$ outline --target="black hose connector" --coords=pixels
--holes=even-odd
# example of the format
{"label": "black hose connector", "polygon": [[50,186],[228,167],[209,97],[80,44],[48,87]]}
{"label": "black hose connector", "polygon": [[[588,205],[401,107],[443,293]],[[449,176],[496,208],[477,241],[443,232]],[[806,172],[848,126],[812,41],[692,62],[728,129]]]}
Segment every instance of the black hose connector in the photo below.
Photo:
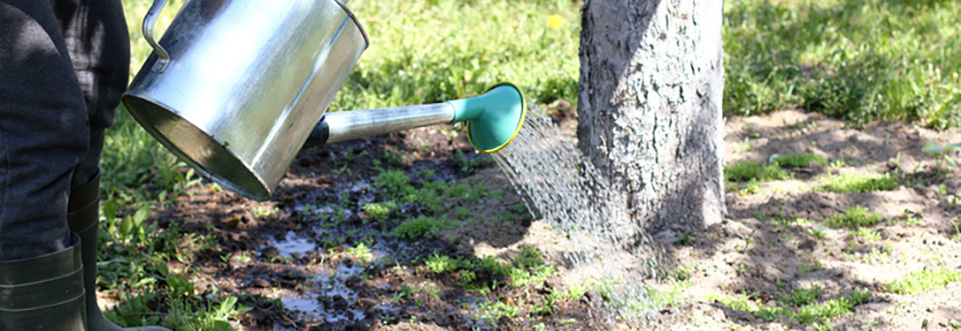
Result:
{"label": "black hose connector", "polygon": [[328,124],[325,120],[326,116],[324,116],[313,129],[307,140],[304,145],[306,147],[313,147],[320,146],[326,144],[329,138],[329,128]]}

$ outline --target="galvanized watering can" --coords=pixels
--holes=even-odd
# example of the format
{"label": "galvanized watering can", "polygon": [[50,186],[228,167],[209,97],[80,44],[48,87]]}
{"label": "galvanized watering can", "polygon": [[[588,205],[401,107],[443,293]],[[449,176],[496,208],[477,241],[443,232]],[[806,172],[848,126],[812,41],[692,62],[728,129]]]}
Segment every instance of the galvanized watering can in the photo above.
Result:
{"label": "galvanized watering can", "polygon": [[430,125],[467,121],[470,143],[481,152],[493,152],[505,146],[517,133],[523,122],[526,109],[521,91],[512,84],[497,85],[481,96],[435,104],[379,109],[324,113],[333,97],[369,43],[366,33],[342,0],[187,0],[159,42],[153,38],[153,25],[167,0],[156,0],[143,20],[143,36],[154,49],[122,98],[125,107],[142,126],[169,150],[204,176],[237,193],[255,200],[266,200],[308,138],[316,145]]}

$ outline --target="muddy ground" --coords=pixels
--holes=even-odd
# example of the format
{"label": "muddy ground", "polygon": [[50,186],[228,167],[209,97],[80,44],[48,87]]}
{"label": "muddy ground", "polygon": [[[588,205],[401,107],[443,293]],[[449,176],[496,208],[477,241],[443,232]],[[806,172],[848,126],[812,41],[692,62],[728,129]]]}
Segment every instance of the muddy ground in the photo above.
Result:
{"label": "muddy ground", "polygon": [[[855,130],[832,118],[795,111],[781,111],[766,116],[726,119],[725,160],[729,163],[745,159],[763,161],[777,155],[812,151],[834,166],[814,164],[791,171],[792,179],[759,183],[759,193],[728,192],[725,218],[698,231],[666,237],[674,242],[658,242],[665,250],[662,263],[673,273],[652,288],[671,294],[670,304],[643,321],[607,323],[588,307],[592,295],[557,302],[551,314],[535,313],[532,307],[546,299],[552,289],[566,289],[561,279],[566,268],[552,260],[551,238],[556,235],[522,208],[523,201],[489,157],[473,153],[464,136],[429,128],[303,150],[269,202],[254,202],[208,185],[194,187],[190,195],[151,216],[162,226],[183,221],[185,230],[219,235],[219,244],[189,265],[171,265],[177,269],[188,269],[200,290],[215,287],[223,293],[239,296],[241,303],[255,308],[232,325],[239,330],[293,330],[368,329],[379,330],[562,329],[581,330],[604,329],[814,329],[784,315],[769,320],[724,304],[717,297],[746,298],[760,305],[774,305],[795,289],[821,287],[816,299],[821,302],[851,294],[855,290],[870,290],[870,296],[846,315],[832,319],[829,324],[836,329],[951,329],[961,318],[961,282],[952,282],[946,287],[913,296],[882,292],[883,285],[918,270],[945,268],[956,270],[961,266],[961,243],[955,240],[960,180],[957,168],[945,173],[935,172],[935,160],[921,151],[923,144],[961,142],[959,132],[936,132],[908,125],[890,124]],[[431,180],[486,186],[488,191],[501,191],[497,198],[446,201],[441,215],[461,222],[422,240],[395,238],[390,231],[408,215],[424,213],[425,205],[405,204],[385,221],[371,222],[361,205],[384,200],[381,190],[373,185],[374,177],[384,168],[401,169],[418,185]],[[461,257],[493,256],[507,264],[516,258],[523,247],[537,247],[559,270],[544,282],[526,286],[500,286],[484,292],[464,290],[459,274],[431,272],[422,261],[433,254]],[[850,194],[815,191],[824,175],[849,172],[898,175],[905,180],[895,190]],[[823,221],[859,204],[889,220],[873,227],[881,238],[867,242],[850,236],[851,229],[826,227]],[[493,302],[509,304],[517,309],[512,317],[489,313]],[[480,282],[506,284],[503,276],[478,271]],[[573,136],[574,118],[561,116],[557,119],[566,133]],[[368,258],[359,259],[356,249],[361,242],[369,249]],[[471,215],[471,223],[459,218]]]}

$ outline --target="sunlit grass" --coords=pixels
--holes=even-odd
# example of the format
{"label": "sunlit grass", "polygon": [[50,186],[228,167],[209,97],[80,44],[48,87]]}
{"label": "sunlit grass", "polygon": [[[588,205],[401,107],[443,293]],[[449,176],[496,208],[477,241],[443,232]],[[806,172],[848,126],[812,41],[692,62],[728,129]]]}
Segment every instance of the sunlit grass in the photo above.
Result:
{"label": "sunlit grass", "polygon": [[911,273],[901,279],[899,279],[885,285],[883,289],[887,292],[902,294],[911,294],[911,295],[923,293],[943,288],[950,282],[961,281],[961,271],[956,271],[944,268],[936,270],[923,270]]}
{"label": "sunlit grass", "polygon": [[788,173],[780,168],[777,164],[767,163],[761,163],[749,160],[743,160],[729,165],[725,166],[724,173],[725,179],[729,181],[748,181],[753,179],[759,181],[768,181],[786,179],[790,177]]}
{"label": "sunlit grass", "polygon": [[855,206],[848,209],[842,214],[836,215],[826,220],[827,224],[833,227],[857,228],[873,226],[885,220],[877,213],[869,213],[867,208],[860,206]]}
{"label": "sunlit grass", "polygon": [[838,193],[862,193],[876,191],[889,191],[894,189],[900,185],[900,180],[896,177],[886,174],[875,175],[859,173],[850,173],[839,175],[831,175],[823,178],[823,184],[816,189],[820,190]]}
{"label": "sunlit grass", "polygon": [[771,1],[761,0],[725,0],[725,31],[724,35],[726,80],[724,106],[728,114],[752,115],[799,104],[806,109],[844,118],[858,124],[879,120],[918,120],[931,127],[940,128],[959,125],[961,76],[961,28],[956,21],[961,5],[954,0],[869,0],[865,1],[833,0]]}

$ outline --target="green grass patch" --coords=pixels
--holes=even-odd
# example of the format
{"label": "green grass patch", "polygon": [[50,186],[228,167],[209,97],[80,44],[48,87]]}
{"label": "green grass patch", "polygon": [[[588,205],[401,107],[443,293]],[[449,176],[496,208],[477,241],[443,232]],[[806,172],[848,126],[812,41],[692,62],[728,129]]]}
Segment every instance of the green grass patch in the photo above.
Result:
{"label": "green grass patch", "polygon": [[382,202],[365,204],[362,209],[366,214],[369,219],[375,221],[381,221],[385,220],[390,216],[392,212],[398,209],[398,204],[391,200]]}
{"label": "green grass patch", "polygon": [[857,228],[856,230],[852,231],[851,236],[854,238],[859,238],[867,242],[871,242],[881,240],[881,235],[879,231],[866,228]]}
{"label": "green grass patch", "polygon": [[721,295],[712,295],[708,298],[716,300],[725,306],[733,310],[744,311],[756,316],[767,321],[773,321],[779,316],[791,316],[791,311],[779,306],[768,306],[759,304],[753,300],[745,298],[733,298]]}
{"label": "green grass patch", "polygon": [[[472,258],[449,257],[436,252],[424,260],[424,264],[427,268],[435,273],[454,273],[458,275],[459,285],[465,289],[485,293],[496,288],[499,280],[501,286],[505,283],[510,286],[521,287],[530,286],[541,288],[548,277],[556,273],[557,269],[552,265],[546,264],[540,250],[530,247],[522,247],[519,255],[512,259],[510,263],[501,263],[491,256],[486,256],[480,259]],[[479,279],[478,273],[487,273],[495,277],[491,279]]]}
{"label": "green grass patch", "polygon": [[[504,81],[513,82],[522,88],[527,96],[540,103],[563,98],[575,104],[579,65],[578,48],[580,15],[578,2],[545,0],[517,2],[503,1],[408,1],[393,0],[382,2],[351,2],[352,9],[362,21],[371,38],[371,46],[363,55],[332,103],[331,110],[372,108],[437,102],[480,94],[493,85]],[[560,18],[560,25],[552,27],[548,20],[553,14]],[[437,19],[453,17],[458,20]]]}
{"label": "green grass patch", "polygon": [[817,188],[819,190],[837,193],[861,193],[877,191],[889,191],[894,189],[900,185],[900,180],[896,177],[887,174],[875,175],[870,175],[853,173],[853,174],[832,175],[824,177],[822,185]]}
{"label": "green grass patch", "polygon": [[870,211],[866,208],[861,206],[855,206],[848,209],[842,214],[835,215],[825,221],[830,226],[840,228],[856,228],[873,226],[885,220],[877,213],[867,213]]}
{"label": "green grass patch", "polygon": [[360,243],[355,246],[351,247],[346,250],[347,254],[353,255],[358,261],[362,263],[366,263],[370,262],[373,258],[372,252],[370,248],[364,243]]}
{"label": "green grass patch", "polygon": [[809,289],[799,289],[794,291],[782,300],[780,305],[762,305],[748,298],[733,298],[721,295],[712,294],[707,298],[716,300],[730,309],[748,312],[757,317],[769,321],[773,321],[779,316],[785,316],[801,324],[811,324],[820,325],[827,324],[835,318],[852,312],[855,306],[862,304],[870,295],[869,291],[856,290],[848,296],[832,299],[822,302],[818,302],[818,297],[822,294],[820,287],[816,286]]}
{"label": "green grass patch", "polygon": [[747,160],[742,160],[731,165],[725,166],[724,173],[725,179],[729,181],[748,181],[753,179],[759,181],[768,181],[786,179],[790,177],[788,173],[780,168],[777,164],[759,163],[755,161]]}
{"label": "green grass patch", "polygon": [[391,169],[389,170],[384,170],[379,173],[374,181],[373,186],[379,188],[386,190],[389,195],[397,194],[404,191],[407,187],[411,179],[401,170]]}
{"label": "green grass patch", "polygon": [[889,283],[884,286],[884,291],[892,293],[913,295],[932,291],[945,287],[948,283],[956,281],[961,281],[961,271],[956,271],[944,268],[936,270],[924,270],[913,272],[902,278]]}
{"label": "green grass patch", "polygon": [[800,323],[807,324],[814,323],[825,324],[834,318],[848,314],[853,312],[854,307],[861,304],[870,296],[870,292],[866,290],[864,291],[856,290],[848,296],[829,300],[822,303],[810,303],[799,308],[792,318]]}
{"label": "green grass patch", "polygon": [[535,315],[545,316],[552,315],[557,307],[557,305],[565,301],[579,301],[587,292],[587,286],[574,286],[566,290],[550,289],[549,294],[537,303],[535,303],[531,309],[531,312]]}
{"label": "green grass patch", "polygon": [[955,23],[961,4],[948,0],[915,1],[893,0],[839,1],[833,0],[769,1],[763,0],[737,0],[724,2],[725,87],[723,103],[727,114],[753,115],[798,105],[807,109],[846,119],[858,125],[877,120],[917,121],[934,128],[957,126],[961,117],[960,79],[961,63],[961,26]]}
{"label": "green grass patch", "polygon": [[419,216],[419,217],[408,219],[397,226],[391,231],[392,235],[402,238],[413,240],[431,236],[443,229],[446,220],[439,220],[433,217],[423,216]]}
{"label": "green grass patch", "polygon": [[821,166],[825,166],[827,163],[823,157],[812,152],[804,152],[806,153],[801,153],[782,155],[778,156],[773,159],[773,162],[781,167],[798,168],[808,167],[812,162]]}
{"label": "green grass patch", "polygon": [[726,191],[736,192],[741,195],[750,195],[759,193],[761,190],[760,184],[757,179],[753,178],[746,182],[742,182],[726,181]]}
{"label": "green grass patch", "polygon": [[461,262],[461,258],[454,258],[434,252],[432,255],[425,259],[424,263],[429,269],[435,273],[453,272],[457,270]]}
{"label": "green grass patch", "polygon": [[815,303],[817,302],[819,297],[823,292],[822,288],[819,285],[815,284],[809,289],[796,289],[783,299],[781,300],[785,305],[789,305],[799,307]]}

